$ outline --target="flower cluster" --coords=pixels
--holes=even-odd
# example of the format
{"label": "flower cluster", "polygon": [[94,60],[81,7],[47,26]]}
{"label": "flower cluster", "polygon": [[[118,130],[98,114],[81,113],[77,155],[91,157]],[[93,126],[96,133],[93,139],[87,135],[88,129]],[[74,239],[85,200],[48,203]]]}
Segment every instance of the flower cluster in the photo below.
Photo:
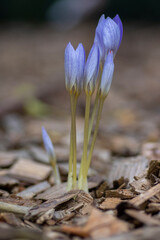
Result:
{"label": "flower cluster", "polygon": [[[85,59],[85,51],[81,42],[75,50],[70,42],[65,49],[65,57],[64,61],[65,73],[65,80],[66,88],[70,95],[71,101],[71,123],[70,146],[69,171],[68,176],[68,190],[77,188],[76,147],[76,110],[77,100],[83,89],[87,97],[86,98],[85,118],[84,127],[84,138],[83,151],[78,181],[78,188],[87,191],[87,176],[92,156],[98,129],[99,123],[104,101],[108,94],[111,86],[114,70],[114,58],[118,50],[122,40],[123,32],[123,26],[121,20],[117,14],[112,20],[110,17],[106,17],[102,15],[96,28],[94,42],[87,59]],[[97,89],[93,111],[90,117],[90,106],[92,94]],[[53,150],[49,140],[48,140],[48,147],[46,147],[49,153]],[[95,121],[95,127],[93,130],[93,124]],[[91,132],[93,132],[93,135],[91,139]]]}

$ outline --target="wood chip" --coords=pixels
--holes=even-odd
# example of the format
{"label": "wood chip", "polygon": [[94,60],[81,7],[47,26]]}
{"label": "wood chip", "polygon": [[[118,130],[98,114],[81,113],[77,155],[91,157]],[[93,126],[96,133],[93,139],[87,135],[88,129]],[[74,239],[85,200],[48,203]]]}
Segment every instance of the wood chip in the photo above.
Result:
{"label": "wood chip", "polygon": [[15,178],[25,182],[32,183],[37,183],[37,182],[45,180],[49,175],[51,173],[52,169],[50,166],[47,166],[43,164],[39,163],[37,163],[29,159],[19,159],[11,168],[9,172],[9,175],[15,177]]}
{"label": "wood chip", "polygon": [[96,191],[96,198],[101,198],[103,195],[104,197],[105,191],[108,187],[108,185],[106,181],[105,181],[101,183],[100,186],[99,185]]}
{"label": "wood chip", "polygon": [[123,201],[119,198],[106,198],[105,201],[104,201],[100,204],[99,208],[105,210],[116,209],[117,205],[121,202]]}
{"label": "wood chip", "polygon": [[134,177],[139,175],[143,170],[145,170],[148,165],[148,161],[145,157],[139,156],[137,157],[126,158],[120,159],[120,158],[114,161],[113,162],[111,166],[108,170],[107,179],[108,185],[109,183],[112,187],[113,180],[114,181],[122,177],[126,179],[127,177],[129,181],[129,182],[133,181]]}
{"label": "wood chip", "polygon": [[130,200],[130,203],[136,206],[137,207],[138,207],[146,201],[155,195],[160,192],[160,183],[151,188],[147,191],[141,194]]}
{"label": "wood chip", "polygon": [[33,186],[29,187],[23,191],[17,194],[18,197],[21,197],[25,199],[31,199],[36,195],[44,191],[50,187],[50,184],[46,181],[39,183]]}
{"label": "wood chip", "polygon": [[160,211],[160,203],[149,203],[148,205],[148,209],[147,207],[146,212],[151,213],[155,213]]}
{"label": "wood chip", "polygon": [[72,199],[76,197],[80,191],[78,190],[73,190],[75,191],[71,191],[65,194],[51,200],[49,200],[43,203],[32,208],[31,209],[27,217],[27,219],[32,219],[36,217],[38,218],[39,217],[46,212],[51,209],[55,208],[61,204],[65,203]]}
{"label": "wood chip", "polygon": [[12,165],[15,161],[16,159],[14,154],[5,152],[0,152],[0,167],[4,167],[2,168],[7,167],[8,167]]}
{"label": "wood chip", "polygon": [[49,160],[48,155],[42,148],[35,146],[37,147],[33,146],[31,146],[28,148],[30,153],[34,160],[38,161],[42,163],[49,164]]}
{"label": "wood chip", "polygon": [[[154,226],[150,227],[149,226],[145,227],[130,231],[130,232],[122,234],[116,236],[108,237],[107,240],[149,240],[153,239],[155,240],[159,240],[160,232],[160,228],[159,226],[153,227]],[[106,240],[106,238],[101,238],[101,239],[97,237],[95,240]]]}
{"label": "wood chip", "polygon": [[59,185],[56,185],[48,189],[42,193],[37,195],[35,198],[35,199],[48,200],[58,198],[64,194],[68,193],[67,192],[67,183],[63,183]]}
{"label": "wood chip", "polygon": [[9,195],[9,193],[7,191],[3,190],[0,189],[0,197],[8,197]]}
{"label": "wood chip", "polygon": [[25,227],[18,228],[12,227],[7,224],[3,223],[3,225],[1,222],[0,227],[0,240],[16,239],[21,239],[40,240],[49,240],[47,236],[43,234],[40,230],[34,230],[30,228],[23,228]]}
{"label": "wood chip", "polygon": [[135,210],[133,209],[128,209],[124,211],[131,217],[135,219],[144,224],[149,225],[160,225],[160,221],[154,218],[149,215],[145,214],[144,212]]}
{"label": "wood chip", "polygon": [[24,226],[24,225],[21,219],[16,216],[12,213],[6,213],[2,212],[4,213],[0,213],[0,221],[4,221],[9,224],[13,226],[19,226],[17,227],[23,226]]}
{"label": "wood chip", "polygon": [[0,176],[0,186],[3,187],[10,188],[16,186],[14,185],[18,185],[19,181],[18,180],[11,177],[5,176]]}
{"label": "wood chip", "polygon": [[151,181],[148,179],[144,177],[141,178],[136,180],[135,180],[129,184],[133,192],[137,193],[138,194],[144,193],[146,191],[151,188],[152,184],[151,186]]}
{"label": "wood chip", "polygon": [[96,209],[92,209],[92,211],[87,223],[82,227],[76,226],[62,225],[61,229],[65,232],[71,234],[76,235],[82,237],[88,237],[99,238],[111,236],[117,234],[128,231],[128,224],[122,221],[111,215],[107,214],[104,213]]}
{"label": "wood chip", "polygon": [[143,156],[145,156],[147,159],[152,160],[156,160],[154,159],[158,160],[159,159],[160,161],[160,143],[147,142],[149,143],[144,143],[142,146],[141,152]]}
{"label": "wood chip", "polygon": [[160,160],[152,160],[149,165],[148,171],[147,174],[147,178],[151,180],[153,182],[151,183],[160,182]]}
{"label": "wood chip", "polygon": [[[59,185],[56,185],[50,188],[42,193],[37,195],[35,198],[38,199],[44,200],[48,200],[52,199],[57,198],[67,193],[67,183],[65,182]],[[90,178],[89,179],[88,184],[88,188],[91,189],[96,188],[100,183],[100,181],[101,183],[104,179],[105,178],[98,175]]]}
{"label": "wood chip", "polygon": [[115,190],[106,190],[105,193],[106,198],[110,197],[114,197],[119,198],[123,200],[128,199],[133,199],[131,198],[135,197],[135,195],[131,190],[127,189],[117,189]]}
{"label": "wood chip", "polygon": [[12,197],[9,195],[9,196],[1,198],[0,201],[1,202],[7,203],[9,204],[13,204],[21,206],[31,207],[30,208],[37,205],[41,203],[41,202],[40,200],[36,200],[24,199],[17,197],[19,198],[14,197],[16,196]]}

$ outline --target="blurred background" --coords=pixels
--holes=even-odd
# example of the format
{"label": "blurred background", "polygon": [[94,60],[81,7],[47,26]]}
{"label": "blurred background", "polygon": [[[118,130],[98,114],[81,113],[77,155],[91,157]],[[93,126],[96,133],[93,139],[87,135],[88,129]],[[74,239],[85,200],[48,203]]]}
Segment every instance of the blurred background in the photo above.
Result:
{"label": "blurred background", "polygon": [[[88,54],[93,42],[95,30],[99,18],[103,13],[113,18],[118,12],[124,25],[124,34],[122,43],[115,59],[115,73],[112,88],[109,96],[105,104],[99,135],[107,139],[106,147],[114,148],[114,152],[119,151],[118,147],[125,147],[125,151],[131,151],[136,154],[141,143],[147,141],[159,141],[160,115],[160,15],[160,2],[156,0],[129,1],[125,0],[41,0],[0,0],[0,110],[1,134],[7,133],[11,136],[15,136],[13,132],[18,135],[24,133],[29,135],[40,134],[40,130],[42,123],[50,127],[47,119],[62,119],[66,121],[70,118],[69,96],[65,89],[64,78],[64,49],[70,40],[75,48],[79,42],[82,42]],[[84,95],[79,99],[78,112],[80,119],[84,114]],[[27,124],[33,119],[35,124],[31,123],[29,130],[25,130],[24,123]],[[6,148],[4,137],[0,149]],[[63,116],[67,116],[66,120]]]}

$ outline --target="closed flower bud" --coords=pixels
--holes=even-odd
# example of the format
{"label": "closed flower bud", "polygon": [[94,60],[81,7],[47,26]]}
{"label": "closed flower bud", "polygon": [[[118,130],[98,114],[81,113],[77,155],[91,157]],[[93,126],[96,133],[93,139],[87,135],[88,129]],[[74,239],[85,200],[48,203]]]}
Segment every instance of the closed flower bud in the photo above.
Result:
{"label": "closed flower bud", "polygon": [[76,90],[78,94],[82,91],[83,87],[84,76],[85,60],[85,51],[83,45],[80,43],[77,48],[76,50],[77,60],[77,68],[76,83]]}
{"label": "closed flower bud", "polygon": [[95,41],[98,45],[100,52],[100,60],[104,65],[104,62],[109,51],[112,50],[114,55],[115,56],[118,49],[120,45],[122,39],[123,33],[123,26],[118,14],[113,19],[113,20],[109,17],[108,17],[105,19],[104,15],[102,15],[97,26],[95,36],[94,43]]}
{"label": "closed flower bud", "polygon": [[112,19],[108,17],[105,22],[103,30],[103,40],[105,48],[105,54],[109,53],[108,52],[108,51],[112,50],[114,54],[115,55],[118,49],[120,38],[120,31],[119,27]]}
{"label": "closed flower bud", "polygon": [[95,89],[96,81],[98,76],[99,68],[99,49],[97,44],[95,42],[92,47],[88,56],[87,63],[86,61],[84,77],[85,78],[84,83],[84,88],[86,93],[92,94]]}
{"label": "closed flower bud", "polygon": [[108,94],[111,86],[113,74],[114,72],[114,68],[113,55],[113,51],[109,51],[108,55],[107,55],[102,74],[101,82],[99,90],[100,97],[104,98],[107,97]]}
{"label": "closed flower bud", "polygon": [[77,56],[76,52],[71,44],[72,43],[68,43],[68,44],[65,50],[65,57],[64,61],[65,73],[65,82],[67,90],[70,92],[74,89],[72,88],[75,87],[77,72],[77,63],[76,58],[77,60]]}
{"label": "closed flower bud", "polygon": [[54,157],[55,157],[55,153],[53,145],[51,140],[47,132],[43,126],[42,129],[42,135],[44,146],[49,156]]}

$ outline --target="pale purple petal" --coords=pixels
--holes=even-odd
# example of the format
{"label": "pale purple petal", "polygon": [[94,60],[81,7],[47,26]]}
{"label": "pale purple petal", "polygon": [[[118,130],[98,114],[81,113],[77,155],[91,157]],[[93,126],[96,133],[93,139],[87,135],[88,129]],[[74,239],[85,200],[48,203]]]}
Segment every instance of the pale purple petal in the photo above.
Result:
{"label": "pale purple petal", "polygon": [[65,72],[65,82],[67,90],[70,91],[72,90],[72,88],[75,84],[77,72],[77,63],[76,58],[77,60],[76,52],[71,44],[72,43],[69,43],[66,48],[65,51],[65,58],[64,62]]}
{"label": "pale purple petal", "polygon": [[108,94],[111,86],[114,70],[113,53],[114,52],[110,51],[109,52],[106,58],[104,65],[101,81],[100,88],[100,94],[102,97],[106,97]]}
{"label": "pale purple petal", "polygon": [[53,145],[51,140],[47,132],[43,126],[42,128],[42,135],[44,146],[46,150],[49,155],[50,156],[54,156],[55,154]]}
{"label": "pale purple petal", "polygon": [[79,93],[83,88],[84,75],[85,59],[85,51],[83,45],[80,43],[77,48],[76,50],[77,58],[77,74],[76,83],[76,87]]}
{"label": "pale purple petal", "polygon": [[122,40],[123,34],[123,25],[121,20],[118,14],[112,19],[117,23],[118,27],[119,25],[120,33],[120,39],[118,49],[120,45]]}
{"label": "pale purple petal", "polygon": [[98,43],[97,44],[99,48],[100,55],[100,59],[101,61],[104,57],[104,50],[103,35],[103,29],[105,21],[106,20],[104,14],[100,17],[100,18],[96,29],[94,43]]}
{"label": "pale purple petal", "polygon": [[89,86],[89,91],[93,92],[95,87],[96,80],[98,76],[99,68],[99,49],[96,43],[94,43],[92,47],[88,56],[88,57],[85,68],[85,88],[86,92]]}
{"label": "pale purple petal", "polygon": [[104,25],[103,32],[103,39],[105,47],[105,53],[107,54],[109,50],[113,51],[114,55],[116,54],[119,44],[120,38],[120,31],[119,27],[111,18],[107,17],[107,18]]}

